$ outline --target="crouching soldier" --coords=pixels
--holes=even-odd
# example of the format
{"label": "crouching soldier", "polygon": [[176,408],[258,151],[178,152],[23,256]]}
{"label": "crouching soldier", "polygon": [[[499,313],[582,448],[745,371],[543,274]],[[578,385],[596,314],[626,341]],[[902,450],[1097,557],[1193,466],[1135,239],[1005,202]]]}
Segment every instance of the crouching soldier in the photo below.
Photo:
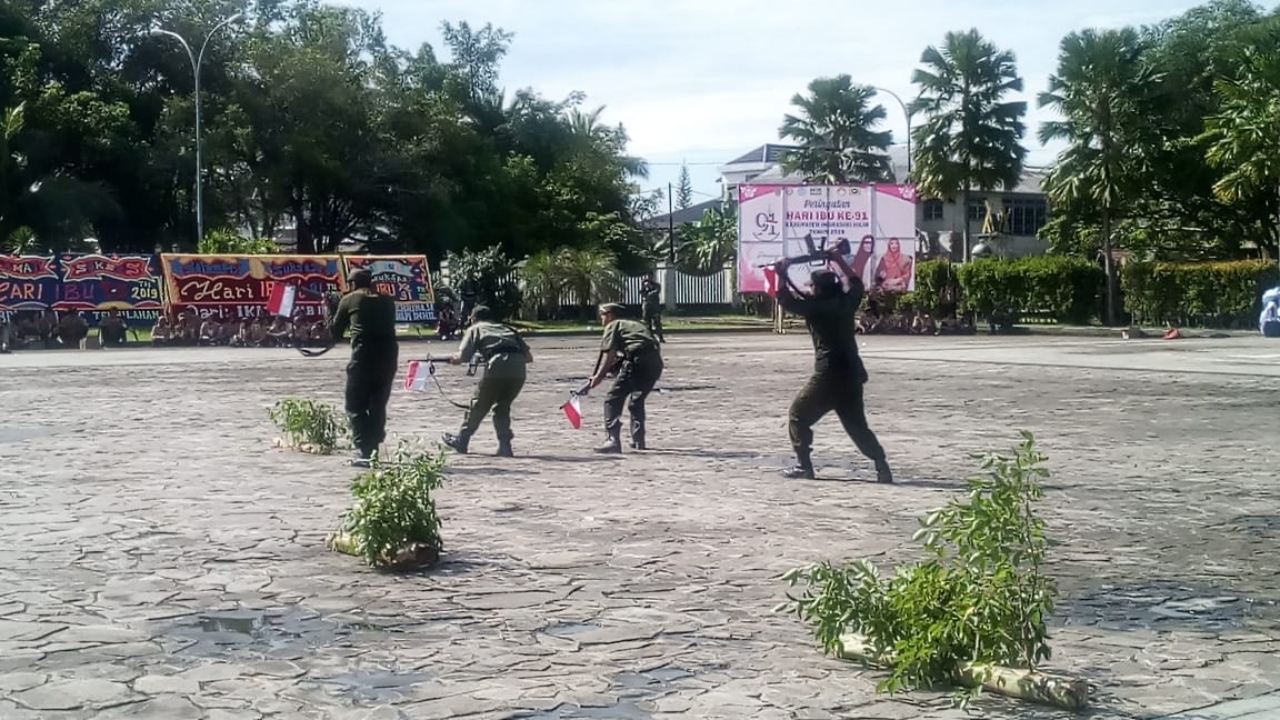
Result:
{"label": "crouching soldier", "polygon": [[470,316],[471,323],[463,334],[458,353],[448,358],[451,364],[469,364],[477,354],[486,368],[476,387],[470,408],[466,411],[460,431],[456,434],[444,433],[442,443],[458,452],[464,454],[469,451],[469,441],[487,414],[492,411],[492,420],[499,444],[498,456],[513,457],[512,438],[511,406],[522,390],[526,380],[527,364],[533,362],[532,352],[523,338],[511,327],[493,321],[493,314],[487,306],[475,306]]}
{"label": "crouching soldier", "polygon": [[642,322],[616,317],[624,307],[615,303],[601,305],[599,312],[601,322],[604,327],[600,355],[597,361],[597,369],[587,385],[587,389],[596,388],[612,372],[616,371],[616,377],[606,396],[604,404],[604,422],[608,440],[594,451],[601,453],[621,453],[622,416],[624,408],[629,410],[631,448],[638,450],[646,450],[646,400],[660,378],[664,368],[658,341]]}

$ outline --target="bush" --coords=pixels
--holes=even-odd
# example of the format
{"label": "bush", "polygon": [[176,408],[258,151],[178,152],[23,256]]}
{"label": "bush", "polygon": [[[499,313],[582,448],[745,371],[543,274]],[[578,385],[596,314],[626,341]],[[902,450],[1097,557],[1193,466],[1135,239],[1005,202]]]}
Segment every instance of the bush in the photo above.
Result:
{"label": "bush", "polygon": [[982,258],[960,266],[956,270],[963,292],[963,307],[987,318],[1002,314],[1016,316],[1026,312],[1046,312],[1057,321],[1084,325],[1098,315],[1101,297],[1105,287],[1105,272],[1095,264],[1083,259],[1060,256],[1033,256],[1013,259]]}
{"label": "bush", "polygon": [[1160,324],[1170,322],[1184,326],[1200,326],[1222,328],[1254,328],[1261,309],[1260,301],[1262,292],[1280,282],[1280,271],[1272,261],[1247,260],[1201,263],[1129,262],[1122,267],[1120,277],[1127,310],[1143,322]]}
{"label": "bush", "polygon": [[918,262],[916,266],[915,290],[904,293],[884,293],[881,303],[882,308],[891,307],[903,312],[911,312],[922,311],[934,317],[949,317],[956,313],[958,299],[961,293],[957,271],[958,266],[951,263],[945,259],[931,259]]}
{"label": "bush", "polygon": [[354,544],[353,550],[371,567],[385,567],[397,564],[397,560],[406,549],[419,554],[423,547],[437,557],[442,547],[439,531],[441,524],[432,495],[443,483],[444,454],[440,449],[431,454],[402,439],[389,462],[376,453],[369,469],[352,480],[351,491],[357,502],[343,517],[342,531]]}
{"label": "bush", "polygon": [[198,253],[208,255],[257,255],[279,253],[279,247],[273,240],[265,238],[246,238],[240,235],[237,231],[229,229],[210,230],[199,242],[197,248]]}
{"label": "bush", "polygon": [[269,417],[284,434],[286,442],[296,447],[311,445],[320,454],[331,454],[347,435],[347,425],[342,416],[334,407],[314,400],[302,398],[286,398],[277,402],[269,411]]}
{"label": "bush", "polygon": [[803,593],[774,609],[794,613],[807,623],[826,652],[839,654],[844,633],[860,633],[876,658],[892,658],[890,674],[876,685],[879,691],[921,689],[958,681],[957,675],[967,662],[1031,669],[1050,656],[1046,620],[1054,607],[1057,586],[1041,572],[1047,546],[1043,523],[1032,510],[1043,494],[1041,482],[1048,476],[1030,433],[1023,432],[1014,456],[988,455],[980,461],[985,474],[968,478],[968,495],[926,515],[915,535],[932,557],[899,568],[895,576],[883,580],[874,565],[865,560],[839,567],[827,562],[794,569],[783,577],[790,585],[805,584]]}
{"label": "bush", "polygon": [[451,287],[441,289],[442,294],[452,297],[458,297],[457,289],[469,272],[473,275],[479,287],[478,303],[484,304],[492,310],[496,320],[505,320],[515,316],[522,304],[522,293],[517,280],[517,264],[507,256],[496,245],[479,252],[466,251],[460,256],[450,252],[447,256]]}

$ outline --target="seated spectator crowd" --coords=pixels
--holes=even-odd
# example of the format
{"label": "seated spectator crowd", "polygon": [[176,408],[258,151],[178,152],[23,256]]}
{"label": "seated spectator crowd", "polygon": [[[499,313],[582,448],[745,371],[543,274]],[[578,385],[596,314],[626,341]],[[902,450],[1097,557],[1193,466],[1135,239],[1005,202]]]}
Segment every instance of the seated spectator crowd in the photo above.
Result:
{"label": "seated spectator crowd", "polygon": [[152,346],[161,346],[304,347],[323,347],[329,343],[331,335],[325,322],[319,318],[296,318],[292,321],[278,317],[271,317],[225,321],[213,318],[202,318],[192,308],[173,316],[161,316],[152,329]]}
{"label": "seated spectator crowd", "polygon": [[859,318],[857,332],[861,334],[898,334],[921,335],[961,335],[974,334],[976,329],[971,320],[965,317],[947,317],[937,320],[929,313],[919,310],[914,313],[882,313],[878,303],[872,299]]}
{"label": "seated spectator crowd", "polygon": [[[7,336],[4,340],[5,349],[77,347],[89,336],[89,323],[79,312],[69,311],[40,310],[36,311],[8,311]],[[114,328],[118,325],[123,335],[124,324],[117,311],[111,311],[103,320],[104,328]]]}

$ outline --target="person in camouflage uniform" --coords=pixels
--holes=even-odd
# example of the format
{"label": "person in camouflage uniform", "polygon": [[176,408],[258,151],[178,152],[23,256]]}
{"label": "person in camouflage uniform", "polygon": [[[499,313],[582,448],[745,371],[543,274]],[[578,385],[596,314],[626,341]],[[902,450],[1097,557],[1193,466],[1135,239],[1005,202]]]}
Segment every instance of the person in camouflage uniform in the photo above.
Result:
{"label": "person in camouflage uniform", "polygon": [[345,410],[349,418],[356,454],[352,461],[353,466],[367,467],[373,454],[385,440],[387,416],[386,412],[398,367],[398,343],[396,335],[396,308],[394,298],[376,292],[372,286],[372,273],[362,269],[352,273],[348,280],[353,290],[342,298],[330,322],[330,333],[335,342],[341,341],[349,329],[351,337],[351,359],[348,364],[345,394]]}
{"label": "person in camouflage uniform", "polygon": [[594,450],[600,453],[620,453],[623,408],[629,409],[631,448],[638,450],[646,450],[646,400],[660,378],[664,368],[658,341],[641,322],[617,317],[624,307],[614,302],[600,306],[599,317],[604,328],[597,370],[587,384],[587,390],[599,386],[608,375],[616,369],[616,377],[604,400],[604,423],[607,436],[607,442]]}
{"label": "person in camouflage uniform", "polygon": [[656,281],[656,277],[652,274],[645,278],[641,285],[642,313],[642,319],[649,332],[655,336],[659,342],[665,342],[662,326],[661,285]]}
{"label": "person in camouflage uniform", "polygon": [[492,411],[492,420],[499,444],[498,456],[513,457],[512,440],[511,406],[522,390],[526,381],[527,365],[533,362],[532,352],[523,338],[511,327],[493,321],[492,311],[486,306],[475,306],[470,317],[471,322],[461,339],[458,353],[449,358],[450,364],[469,364],[477,354],[485,365],[485,371],[476,387],[470,408],[466,411],[461,430],[456,434],[445,433],[442,438],[443,443],[457,452],[465,454],[469,451],[469,442],[488,413]]}

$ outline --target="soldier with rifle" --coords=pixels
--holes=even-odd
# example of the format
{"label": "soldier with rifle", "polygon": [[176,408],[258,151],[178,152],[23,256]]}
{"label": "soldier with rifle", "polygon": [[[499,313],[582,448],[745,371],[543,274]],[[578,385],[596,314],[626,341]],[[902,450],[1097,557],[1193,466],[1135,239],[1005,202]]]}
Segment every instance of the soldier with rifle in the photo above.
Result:
{"label": "soldier with rifle", "polygon": [[630,417],[630,445],[635,450],[646,450],[646,419],[645,402],[661,376],[664,366],[658,341],[641,322],[617,317],[624,307],[616,302],[600,306],[599,317],[604,327],[600,352],[593,375],[576,394],[583,395],[601,384],[607,376],[616,371],[616,377],[606,396],[604,404],[604,419],[607,441],[594,450],[598,453],[621,453],[622,410],[628,409]]}
{"label": "soldier with rifle", "polygon": [[[856,314],[864,296],[863,282],[844,259],[849,250],[847,242],[824,252],[814,250],[811,238],[805,238],[811,252],[805,257],[780,259],[774,266],[778,279],[776,297],[783,310],[804,318],[814,346],[815,365],[813,374],[793,400],[788,413],[788,432],[798,464],[783,474],[790,478],[813,479],[815,475],[811,457],[814,425],[825,415],[834,410],[845,430],[862,454],[874,462],[879,483],[893,483],[893,477],[883,448],[868,425],[864,407],[863,388],[869,377],[857,350]],[[812,295],[792,289],[787,270],[792,263],[824,259],[838,266],[848,281],[847,289],[833,270],[824,267],[811,273]]]}
{"label": "soldier with rifle", "polygon": [[372,273],[365,268],[352,272],[348,279],[352,290],[341,298],[330,322],[330,331],[334,342],[340,342],[349,329],[351,337],[351,359],[348,365],[345,395],[345,410],[349,418],[355,452],[351,465],[368,468],[372,455],[386,439],[387,408],[398,367],[398,343],[396,335],[396,307],[394,298],[374,291]]}
{"label": "soldier with rifle", "polygon": [[485,372],[476,387],[470,407],[466,411],[460,431],[456,434],[445,433],[442,437],[443,444],[462,454],[468,453],[470,440],[487,414],[492,411],[492,420],[499,444],[497,455],[503,457],[513,457],[512,438],[511,406],[522,390],[526,381],[527,365],[533,362],[533,355],[525,340],[511,327],[494,321],[492,311],[487,306],[479,305],[473,309],[468,327],[462,336],[458,353],[448,358],[451,364],[468,364],[477,354],[485,366]]}

